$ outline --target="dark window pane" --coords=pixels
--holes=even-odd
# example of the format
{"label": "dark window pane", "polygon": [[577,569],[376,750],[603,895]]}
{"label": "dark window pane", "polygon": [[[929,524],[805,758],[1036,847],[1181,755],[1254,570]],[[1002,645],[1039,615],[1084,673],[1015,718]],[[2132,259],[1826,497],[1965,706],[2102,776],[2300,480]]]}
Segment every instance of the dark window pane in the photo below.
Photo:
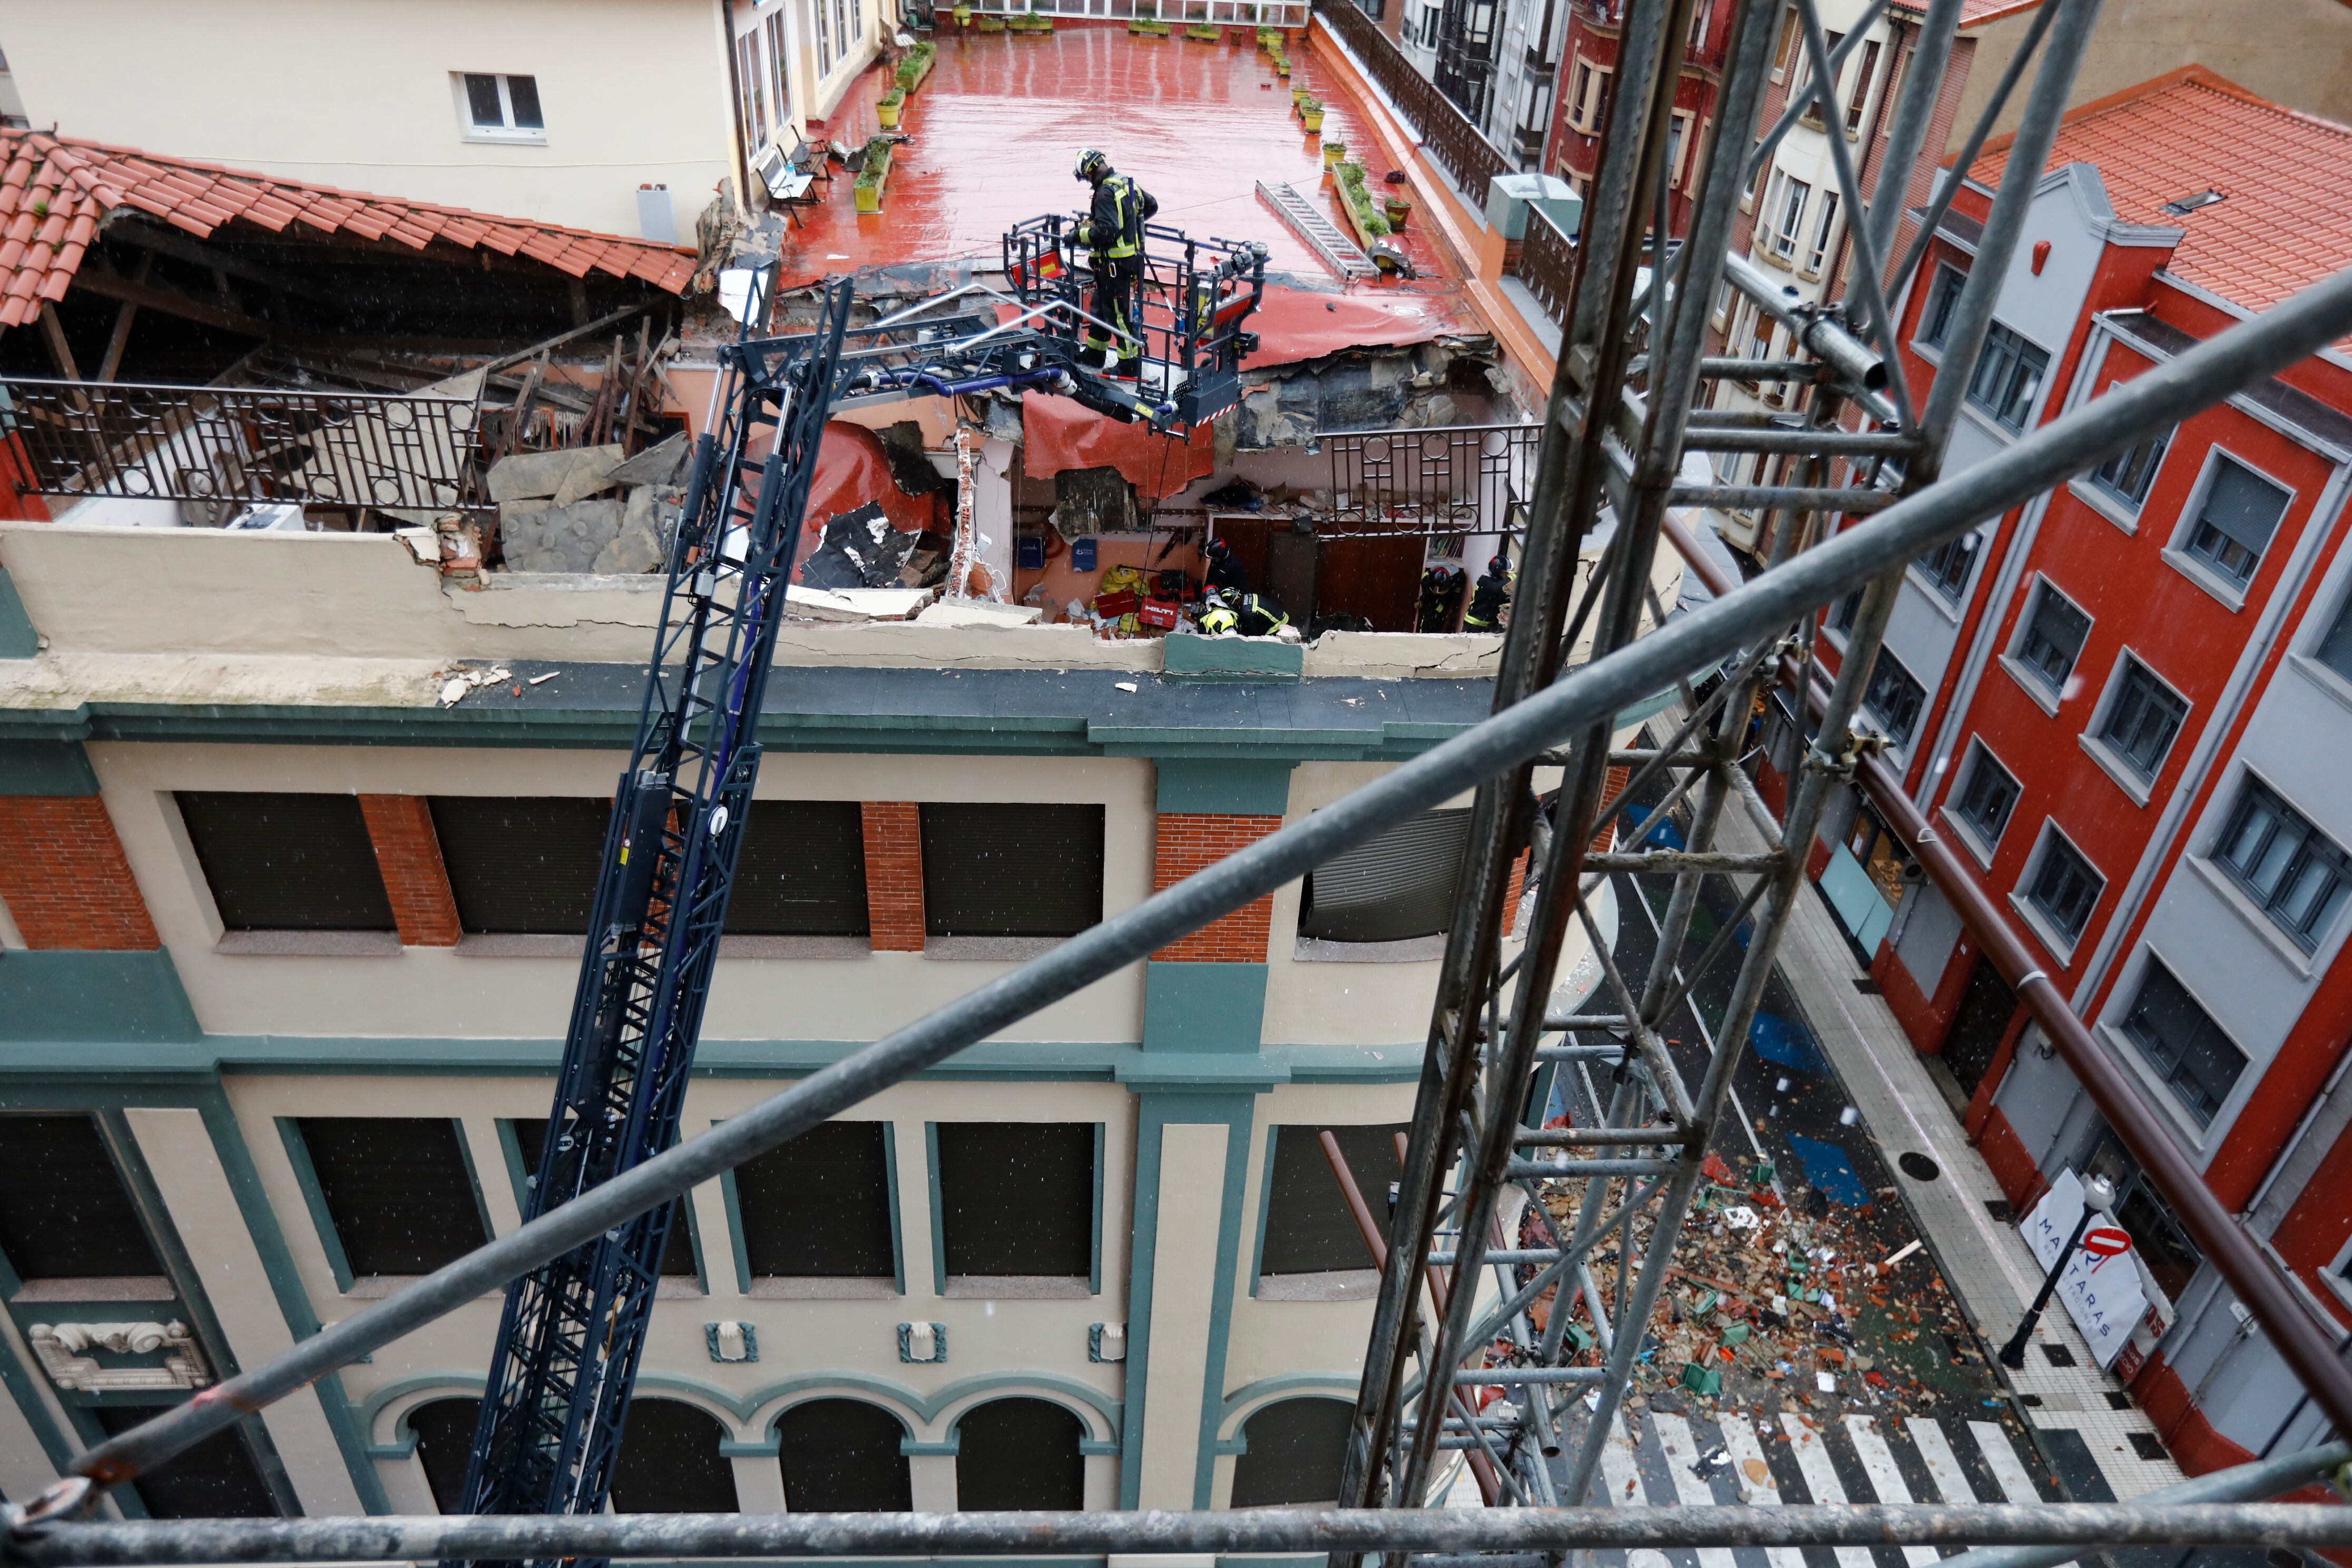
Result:
{"label": "dark window pane", "polygon": [[1075,934],[1101,921],[1105,809],[1097,805],[924,803],[919,809],[927,931],[931,936],[1064,937]]}
{"label": "dark window pane", "polygon": [[127,1187],[92,1118],[82,1114],[11,1114],[0,1118],[0,1249],[21,1279],[162,1276],[165,1271],[152,1245]]}
{"label": "dark window pane", "polygon": [[513,126],[520,129],[543,129],[541,108],[534,77],[526,75],[507,77]]}
{"label": "dark window pane", "polygon": [[437,1510],[444,1514],[464,1513],[466,1479],[481,1403],[478,1398],[450,1398],[432,1402],[414,1408],[407,1416],[408,1426],[416,1438],[416,1451]]}
{"label": "dark window pane", "polygon": [[[1260,1272],[1268,1275],[1370,1269],[1375,1267],[1318,1139],[1318,1127],[1294,1125],[1273,1128],[1274,1161],[1267,1197]],[[1361,1194],[1383,1231],[1389,1219],[1388,1193],[1400,1170],[1393,1138],[1401,1126],[1344,1126],[1331,1129]]]}
{"label": "dark window pane", "polygon": [[225,927],[232,931],[392,931],[395,924],[359,801],[351,795],[179,791],[175,799]]}
{"label": "dark window pane", "polygon": [[1244,1424],[1245,1450],[1236,1462],[1231,1503],[1234,1508],[1297,1505],[1336,1506],[1352,1405],[1337,1400],[1309,1397],[1282,1401],[1256,1410]]}
{"label": "dark window pane", "polygon": [[2042,682],[2053,696],[2060,696],[2080,654],[2091,625],[2087,616],[2045,582],[2037,595],[2034,609],[2018,649],[2020,660]]}
{"label": "dark window pane", "polygon": [[2338,609],[2335,620],[2315,651],[2315,658],[2323,665],[2347,679],[2352,679],[2352,598],[2347,598],[2347,602]]}
{"label": "dark window pane", "polygon": [[1940,594],[1949,601],[1957,603],[1965,589],[1980,542],[1979,533],[1970,531],[1940,546],[1922,560],[1923,571]]}
{"label": "dark window pane", "polygon": [[470,118],[474,125],[484,128],[503,128],[505,123],[504,112],[500,102],[497,79],[494,75],[467,73],[464,79]]}
{"label": "dark window pane", "polygon": [[1336,856],[1317,868],[1306,879],[1298,932],[1305,937],[1340,942],[1388,942],[1431,936],[1445,931],[1454,914],[1470,813],[1465,809],[1427,812]]}
{"label": "dark window pane", "polygon": [[1920,341],[1931,346],[1939,346],[1947,341],[1955,308],[1967,276],[1956,268],[1946,266],[1939,268],[1924,316]]}
{"label": "dark window pane", "polygon": [[2244,1059],[2213,1019],[2198,1005],[2169,970],[2151,957],[2138,992],[2122,1028],[2201,1125],[2210,1122],[2244,1068]]}
{"label": "dark window pane", "polygon": [[2231,580],[2242,584],[2250,580],[2291,499],[2287,492],[2226,458],[2220,458],[2187,542],[2189,552],[2205,560]]}
{"label": "dark window pane", "polygon": [[798,1512],[844,1512],[912,1511],[909,1468],[899,1446],[908,1434],[897,1417],[880,1406],[855,1399],[821,1399],[796,1405],[777,1420],[787,1510]]}
{"label": "dark window pane", "polygon": [[[233,1426],[207,1436],[131,1483],[150,1516],[156,1519],[274,1518],[280,1512],[263,1480],[249,1445],[238,1427]],[[108,1436],[117,1436],[164,1412],[164,1406],[99,1405],[90,1412]]]}
{"label": "dark window pane", "polygon": [[2352,858],[2308,820],[2264,785],[2250,780],[2216,848],[2216,858],[2280,929],[2305,951],[2315,949],[2352,885]]}
{"label": "dark window pane", "polygon": [[936,1129],[947,1268],[950,1276],[1014,1276],[1089,1278],[1093,1271],[1096,1127],[1089,1123],[940,1123]]}
{"label": "dark window pane", "polygon": [[2069,942],[2080,936],[2104,887],[2104,879],[2064,838],[2053,832],[2045,845],[2029,900]]}
{"label": "dark window pane", "polygon": [[1861,705],[1884,726],[1889,740],[1898,747],[1908,742],[1919,721],[1925,703],[1925,690],[1912,675],[1890,651],[1881,647]]}
{"label": "dark window pane", "polygon": [[429,804],[463,928],[467,932],[583,935],[588,928],[611,813],[610,803],[595,798],[436,796]]}
{"label": "dark window pane", "polygon": [[829,1121],[736,1168],[735,1184],[749,1268],[755,1277],[820,1278],[892,1278],[896,1275],[884,1123],[870,1121]]}
{"label": "dark window pane", "polygon": [[2020,789],[2014,778],[1987,751],[1978,750],[1967,784],[1955,811],[1988,846],[1997,843],[2018,797]]}
{"label": "dark window pane", "polygon": [[1062,1406],[1046,1401],[1017,1398],[993,1401],[967,1411],[958,1422],[957,1500],[959,1510],[1076,1510],[1084,1506],[1084,1459],[1078,1446],[1085,1433],[1078,1416]]}
{"label": "dark window pane", "polygon": [[719,1451],[725,1432],[716,1419],[698,1408],[673,1400],[641,1398],[631,1401],[612,1479],[613,1511],[629,1513],[732,1513],[739,1507],[730,1461]]}
{"label": "dark window pane", "polygon": [[2047,353],[2008,328],[1996,322],[1989,330],[1984,350],[1968,392],[1968,400],[2006,428],[2021,431],[2048,363]]}
{"label": "dark window pane", "polygon": [[[698,1279],[687,1207],[682,1199],[673,1202],[673,1213],[659,1270],[664,1277]],[[510,1122],[528,1182],[534,1182],[541,1169],[547,1133],[546,1121],[519,1119]],[[529,1215],[529,1199],[522,1198],[522,1205]]]}
{"label": "dark window pane", "polygon": [[486,1241],[478,1199],[455,1122],[444,1118],[303,1118],[296,1124],[352,1273],[356,1277],[420,1275],[441,1268]]}
{"label": "dark window pane", "polygon": [[2170,432],[2149,438],[2113,457],[2095,470],[2094,479],[2102,488],[2136,507],[2146,500],[2170,439]]}
{"label": "dark window pane", "polygon": [[2135,660],[2130,661],[2100,735],[2145,779],[2154,780],[2187,714],[2187,705]]}
{"label": "dark window pane", "polygon": [[728,909],[725,931],[734,934],[860,936],[869,935],[862,818],[858,803],[756,801],[751,805]]}

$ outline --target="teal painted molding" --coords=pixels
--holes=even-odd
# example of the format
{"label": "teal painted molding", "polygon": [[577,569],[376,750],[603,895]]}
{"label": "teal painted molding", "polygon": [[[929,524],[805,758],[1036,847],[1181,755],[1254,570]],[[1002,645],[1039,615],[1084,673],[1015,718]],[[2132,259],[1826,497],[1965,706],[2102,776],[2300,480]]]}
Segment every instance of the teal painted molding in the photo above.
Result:
{"label": "teal painted molding", "polygon": [[929,1121],[925,1124],[926,1153],[934,1295],[944,1300],[947,1294],[947,1262],[945,1252],[943,1203],[938,1130],[938,1123]]}
{"label": "teal painted molding", "polygon": [[[374,1390],[354,1410],[362,1430],[371,1444],[376,1443],[375,1427],[383,1410],[391,1405],[419,1392],[436,1392],[452,1398],[480,1398],[486,1386],[486,1378],[478,1372],[453,1372],[422,1373],[392,1382]],[[393,1428],[392,1442],[398,1444],[408,1430],[405,1411]]]}
{"label": "teal painted molding", "polygon": [[1248,1279],[1249,1295],[1254,1299],[1257,1298],[1259,1283],[1263,1277],[1263,1247],[1271,1207],[1272,1184],[1278,1142],[1274,1130],[1270,1129],[1262,1157],[1259,1187],[1259,1199],[1254,1228]]}
{"label": "teal painted molding", "polygon": [[1094,1124],[1091,1237],[1089,1280],[1090,1295],[1101,1295],[1102,1287],[1107,1169],[1106,1160],[1107,1123],[1097,1122]]}
{"label": "teal painted molding", "polygon": [[936,1442],[919,1441],[910,1436],[900,1439],[899,1451],[903,1457],[956,1457],[961,1453],[961,1430],[951,1433],[946,1440]]}
{"label": "teal painted molding", "polygon": [[1172,756],[1156,761],[1155,806],[1158,812],[1281,816],[1287,811],[1290,776],[1296,764],[1289,760],[1222,759]]}
{"label": "teal painted molding", "polygon": [[530,1215],[530,1184],[535,1173],[526,1168],[513,1119],[501,1118],[496,1122],[503,1159],[518,1208],[526,1218]]}
{"label": "teal painted molding", "polygon": [[1139,1051],[1123,1061],[1118,1070],[1118,1080],[1138,1089],[1187,1089],[1204,1092],[1225,1091],[1255,1091],[1291,1080],[1291,1070],[1282,1061],[1230,1051],[1204,1052]]}
{"label": "teal painted molding", "polygon": [[349,1294],[355,1279],[296,1118],[278,1117],[275,1122],[280,1140],[340,1291]]}
{"label": "teal painted molding", "polygon": [[39,649],[39,635],[31,622],[11,577],[4,568],[0,568],[0,659],[29,659],[37,656]]}
{"label": "teal painted molding", "polygon": [[[1226,1337],[1230,1332],[1232,1230],[1236,1226],[1240,1197],[1237,1176],[1245,1161],[1255,1108],[1255,1089],[1225,1087],[1222,1093],[1188,1087],[1181,1089],[1148,1089],[1139,1093],[1132,1215],[1126,1385],[1129,1394],[1120,1430],[1122,1452],[1138,1462],[1121,1464],[1119,1509],[1139,1507],[1143,1422],[1150,1357],[1150,1321],[1155,1285],[1158,1208],[1162,1166],[1162,1132],[1169,1124],[1223,1124],[1229,1129],[1227,1169],[1219,1251],[1222,1279],[1210,1325],[1209,1372],[1202,1387],[1208,1399],[1221,1384]],[[1203,1410],[1202,1425],[1212,1424],[1208,1411]]]}
{"label": "teal painted molding", "polygon": [[1303,675],[1304,646],[1269,637],[1215,637],[1180,633],[1162,638],[1167,676],[1234,679],[1299,679]]}
{"label": "teal painted molding", "polygon": [[68,1057],[81,1054],[71,1048],[95,1042],[126,1042],[135,1047],[200,1041],[203,1034],[168,951],[102,952],[13,949],[0,956],[0,1041],[26,1040],[65,1046]]}
{"label": "teal painted molding", "polygon": [[1213,1454],[1217,1458],[1232,1457],[1236,1458],[1244,1456],[1249,1451],[1245,1434],[1238,1434],[1232,1437],[1216,1442],[1213,1447]]}
{"label": "teal painted molding", "polygon": [[[0,795],[17,796],[64,797],[90,797],[100,794],[98,780],[82,744],[75,741],[0,740]],[[5,605],[0,605],[0,631],[5,631]],[[16,657],[0,650],[0,658]]]}
{"label": "teal painted molding", "polygon": [[772,1434],[760,1439],[743,1440],[722,1438],[718,1446],[719,1455],[726,1458],[774,1458],[780,1456],[781,1434]]}
{"label": "teal painted molding", "polygon": [[747,1298],[751,1295],[752,1285],[735,1172],[731,1167],[721,1174],[721,1187],[728,1221],[730,1245],[738,1284],[738,1294]]}
{"label": "teal painted molding", "polygon": [[907,1273],[894,1121],[886,1121],[882,1123],[885,1149],[887,1192],[895,1286],[898,1296],[905,1297]]}
{"label": "teal painted molding", "polygon": [[1261,963],[1146,962],[1143,1046],[1147,1057],[1163,1051],[1200,1054],[1257,1054],[1262,1036],[1268,966]]}
{"label": "teal painted molding", "polygon": [[1255,1118],[1255,1098],[1234,1100],[1231,1115],[1204,1373],[1195,1476],[1193,1508],[1205,1510],[1212,1506],[1220,1412],[1219,1392],[1225,1381],[1246,1177]]}
{"label": "teal painted molding", "polygon": [[463,1120],[459,1118],[449,1118],[449,1122],[476,1204],[478,1219],[483,1237],[487,1239],[496,1239],[497,1233]]}
{"label": "teal painted molding", "polygon": [[1082,1457],[1092,1456],[1117,1457],[1123,1453],[1122,1446],[1118,1439],[1099,1439],[1082,1437],[1078,1445],[1078,1450]]}
{"label": "teal painted molding", "polygon": [[1234,1424],[1264,1405],[1296,1397],[1328,1397],[1353,1405],[1358,1395],[1359,1381],[1327,1373],[1292,1373],[1258,1379],[1225,1395],[1220,1414],[1220,1429],[1237,1436],[1239,1431]]}

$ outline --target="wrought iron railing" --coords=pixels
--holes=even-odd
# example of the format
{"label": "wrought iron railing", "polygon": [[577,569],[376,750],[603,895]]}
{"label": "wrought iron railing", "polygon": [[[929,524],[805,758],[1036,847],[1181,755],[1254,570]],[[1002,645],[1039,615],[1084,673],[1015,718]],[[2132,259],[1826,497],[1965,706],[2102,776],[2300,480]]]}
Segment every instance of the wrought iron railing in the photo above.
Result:
{"label": "wrought iron railing", "polygon": [[478,399],[255,388],[96,383],[12,378],[0,383],[0,423],[22,446],[21,493],[214,502],[289,502],[419,512],[469,509],[482,504]]}
{"label": "wrought iron railing", "polygon": [[1178,26],[1204,26],[1297,29],[1307,26],[1310,10],[1309,0],[971,0],[972,8],[978,15],[1004,16],[1032,15],[1067,19],[1159,20]]}
{"label": "wrought iron railing", "polygon": [[1540,426],[1529,424],[1450,426],[1326,435],[1320,438],[1330,458],[1335,505],[1327,531],[1353,537],[1394,535],[1461,536],[1515,532],[1522,529],[1536,469]]}
{"label": "wrought iron railing", "polygon": [[1527,216],[1527,226],[1516,270],[1519,279],[1554,323],[1565,328],[1568,317],[1574,249],[1573,243],[1541,208],[1530,204]]}
{"label": "wrought iron railing", "polygon": [[1510,158],[1485,137],[1475,123],[1410,63],[1397,46],[1350,0],[1318,0],[1317,12],[1351,51],[1376,85],[1402,114],[1465,196],[1483,207],[1491,179],[1514,171]]}

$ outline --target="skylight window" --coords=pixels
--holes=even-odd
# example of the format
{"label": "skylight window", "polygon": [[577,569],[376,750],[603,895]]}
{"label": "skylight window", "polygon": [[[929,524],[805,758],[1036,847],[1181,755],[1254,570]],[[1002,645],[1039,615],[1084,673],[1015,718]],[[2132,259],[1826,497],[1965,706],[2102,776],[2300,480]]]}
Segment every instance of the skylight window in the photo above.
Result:
{"label": "skylight window", "polygon": [[2223,192],[2211,188],[2163,204],[2160,210],[2177,216],[2184,216],[2197,210],[2221,202],[2225,199]]}

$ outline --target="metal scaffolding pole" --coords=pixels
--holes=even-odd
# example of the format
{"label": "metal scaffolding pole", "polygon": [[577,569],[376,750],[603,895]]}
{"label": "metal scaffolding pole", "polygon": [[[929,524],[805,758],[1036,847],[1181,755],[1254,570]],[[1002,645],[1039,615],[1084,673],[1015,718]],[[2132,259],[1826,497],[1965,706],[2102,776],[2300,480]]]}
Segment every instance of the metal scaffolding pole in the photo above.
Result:
{"label": "metal scaffolding pole", "polygon": [[[1942,454],[2033,184],[2014,179],[1997,196],[1938,374],[1917,411],[1891,379],[1892,306],[1879,296],[1907,168],[1888,161],[1868,202],[1842,155],[1837,176],[1865,259],[1854,299],[1796,308],[1727,247],[1756,142],[1746,133],[1720,135],[1696,186],[1689,240],[1665,267],[1636,216],[1656,210],[1693,0],[1632,0],[1621,43],[1618,86],[1545,420],[1517,604],[1488,721],[775,1096],[82,1456],[68,1479],[8,1518],[8,1555],[39,1563],[1240,1551],[1540,1552],[1622,1544],[1966,1542],[2048,1546],[2135,1542],[2352,1543],[2352,1510],[2229,1506],[2286,1489],[2346,1458],[2336,1447],[2239,1471],[2224,1489],[2111,1508],[1581,1509],[1627,1384],[1793,901],[1823,802],[1870,749],[1856,729],[1895,576],[1910,560],[2352,331],[2352,270],[2338,275],[2040,427],[1962,474],[1940,474]],[[1128,1515],[595,1517],[86,1524],[75,1518],[100,1489],[136,1479],[201,1439],[1302,876],[1333,855],[1475,788],[1475,810],[1335,1511]],[[1753,690],[1788,651],[1806,655],[1816,609],[1858,589],[1864,600],[1787,814],[1760,856],[1717,854],[1714,828],[1734,807],[1769,824],[1736,756]],[[1774,562],[1759,577],[1669,623],[1650,585],[1671,507],[1732,502],[1777,510]],[[1730,941],[1686,973],[1675,966],[1702,876],[1730,877],[1754,924],[1699,1083],[1687,1083],[1655,1027]],[[1791,326],[1805,416],[1759,425],[1697,403],[1742,365],[1708,341],[1712,300],[1726,279]],[[1793,4],[1817,73],[1832,59],[1813,0],[1747,0],[1733,14],[1718,123],[1755,126],[1784,9]],[[2011,162],[2020,171],[2043,165],[2098,0],[2057,0]],[[1626,975],[1601,941],[1597,894],[1612,874],[1671,879],[1659,960]],[[2352,1375],[2283,1290],[2247,1299],[2339,1431],[2352,1431]],[[1500,1495],[1539,1509],[1423,1512],[1442,1453],[1468,1442],[1492,1465]],[[1922,139],[1958,6],[1937,0],[1894,115],[1898,141]],[[1547,1131],[1540,1089],[1568,1062],[1610,1069],[1608,1104],[1595,1125]],[[1582,929],[1603,969],[1607,1016],[1562,1016],[1554,978],[1570,931]],[[1613,752],[1617,714],[1670,689],[1691,711],[1663,746]],[[1784,456],[1788,483],[1729,486],[1691,476],[1699,446]],[[1605,855],[1592,847],[1615,802],[1659,784],[1666,798]],[[1546,1231],[1536,1246],[1496,1234],[1506,1194],[1516,1185]],[[1694,831],[1675,850],[1651,847],[1648,826],[1685,801]],[[1457,1390],[1497,1383],[1517,1395],[1465,1425]],[[1874,472],[1889,455],[1906,459],[1899,482],[1841,489],[1838,462]],[[1606,531],[1604,567],[1576,605],[1580,551]],[[1541,1187],[1576,1184],[1574,1223],[1553,1228]],[[1523,919],[1506,895],[1523,855],[1529,889]],[[1558,1286],[1546,1330],[1530,1332],[1528,1306]],[[1564,666],[1589,616],[1595,657]],[[1535,791],[1538,765],[1563,770],[1549,805]],[[1499,1335],[1514,1345],[1508,1367],[1483,1364]]]}

